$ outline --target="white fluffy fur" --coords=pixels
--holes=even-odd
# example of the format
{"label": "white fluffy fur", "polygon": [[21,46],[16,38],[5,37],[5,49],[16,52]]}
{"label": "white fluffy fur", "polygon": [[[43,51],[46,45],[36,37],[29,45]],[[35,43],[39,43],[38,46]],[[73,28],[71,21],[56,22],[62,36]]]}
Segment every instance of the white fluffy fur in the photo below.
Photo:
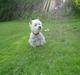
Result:
{"label": "white fluffy fur", "polygon": [[36,20],[31,20],[29,24],[31,29],[31,35],[30,33],[29,43],[32,47],[36,47],[44,45],[45,41],[45,38],[41,32],[42,26],[42,24],[40,20],[38,19],[34,19]]}

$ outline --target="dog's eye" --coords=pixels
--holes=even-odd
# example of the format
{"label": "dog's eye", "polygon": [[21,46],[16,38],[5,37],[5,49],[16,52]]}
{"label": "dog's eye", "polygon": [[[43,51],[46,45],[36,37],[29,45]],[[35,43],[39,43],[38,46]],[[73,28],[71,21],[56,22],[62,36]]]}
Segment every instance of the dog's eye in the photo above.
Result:
{"label": "dog's eye", "polygon": [[37,26],[37,24],[34,25]]}

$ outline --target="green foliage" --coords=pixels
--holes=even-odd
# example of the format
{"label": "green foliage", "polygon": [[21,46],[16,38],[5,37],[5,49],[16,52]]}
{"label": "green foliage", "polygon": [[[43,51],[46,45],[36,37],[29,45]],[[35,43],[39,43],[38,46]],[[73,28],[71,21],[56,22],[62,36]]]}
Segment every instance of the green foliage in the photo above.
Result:
{"label": "green foliage", "polygon": [[[0,0],[0,21],[6,21],[20,18],[24,17],[28,16],[26,17],[34,16],[35,18],[35,15],[33,15],[35,11],[36,12],[37,9],[39,9],[38,13],[39,11],[38,15],[40,13],[39,10],[40,12],[43,8],[43,6],[45,2],[45,0]],[[73,7],[75,11],[78,10],[76,11],[80,11],[80,0],[66,0],[65,7],[64,5],[65,8],[64,9],[66,13],[68,9],[67,7],[68,5],[68,7],[71,6]],[[71,11],[73,12],[72,9]]]}
{"label": "green foliage", "polygon": [[80,10],[80,0],[72,0],[75,8],[79,10]]}
{"label": "green foliage", "polygon": [[78,6],[80,6],[80,0],[75,0],[75,4]]}
{"label": "green foliage", "polygon": [[[31,0],[0,0],[0,21],[10,20],[14,19],[25,16],[26,15],[30,15],[32,13],[36,0],[35,1]],[[37,0],[37,1],[38,1],[39,0]]]}

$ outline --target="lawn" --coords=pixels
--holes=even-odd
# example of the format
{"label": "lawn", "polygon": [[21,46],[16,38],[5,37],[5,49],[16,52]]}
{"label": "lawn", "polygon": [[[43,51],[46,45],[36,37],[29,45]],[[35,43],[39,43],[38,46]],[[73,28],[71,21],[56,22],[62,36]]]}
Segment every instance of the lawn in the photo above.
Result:
{"label": "lawn", "polygon": [[[43,47],[39,48],[33,48],[28,44],[28,40],[30,32],[29,26],[28,25],[28,21],[16,21],[4,22],[0,22],[0,75],[80,75],[80,19],[76,17],[75,19],[74,17],[72,18],[65,19],[59,20],[53,20],[47,21],[49,20],[44,20],[43,23],[44,28],[42,32],[46,38],[46,43]],[[45,32],[44,30],[47,28],[49,28],[50,31]]]}

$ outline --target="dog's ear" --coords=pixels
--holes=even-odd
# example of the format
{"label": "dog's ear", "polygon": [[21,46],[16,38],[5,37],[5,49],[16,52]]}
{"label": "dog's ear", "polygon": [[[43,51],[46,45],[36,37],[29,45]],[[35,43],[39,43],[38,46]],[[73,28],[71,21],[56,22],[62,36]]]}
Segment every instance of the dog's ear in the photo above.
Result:
{"label": "dog's ear", "polygon": [[32,23],[32,19],[30,17],[29,24],[30,26]]}

